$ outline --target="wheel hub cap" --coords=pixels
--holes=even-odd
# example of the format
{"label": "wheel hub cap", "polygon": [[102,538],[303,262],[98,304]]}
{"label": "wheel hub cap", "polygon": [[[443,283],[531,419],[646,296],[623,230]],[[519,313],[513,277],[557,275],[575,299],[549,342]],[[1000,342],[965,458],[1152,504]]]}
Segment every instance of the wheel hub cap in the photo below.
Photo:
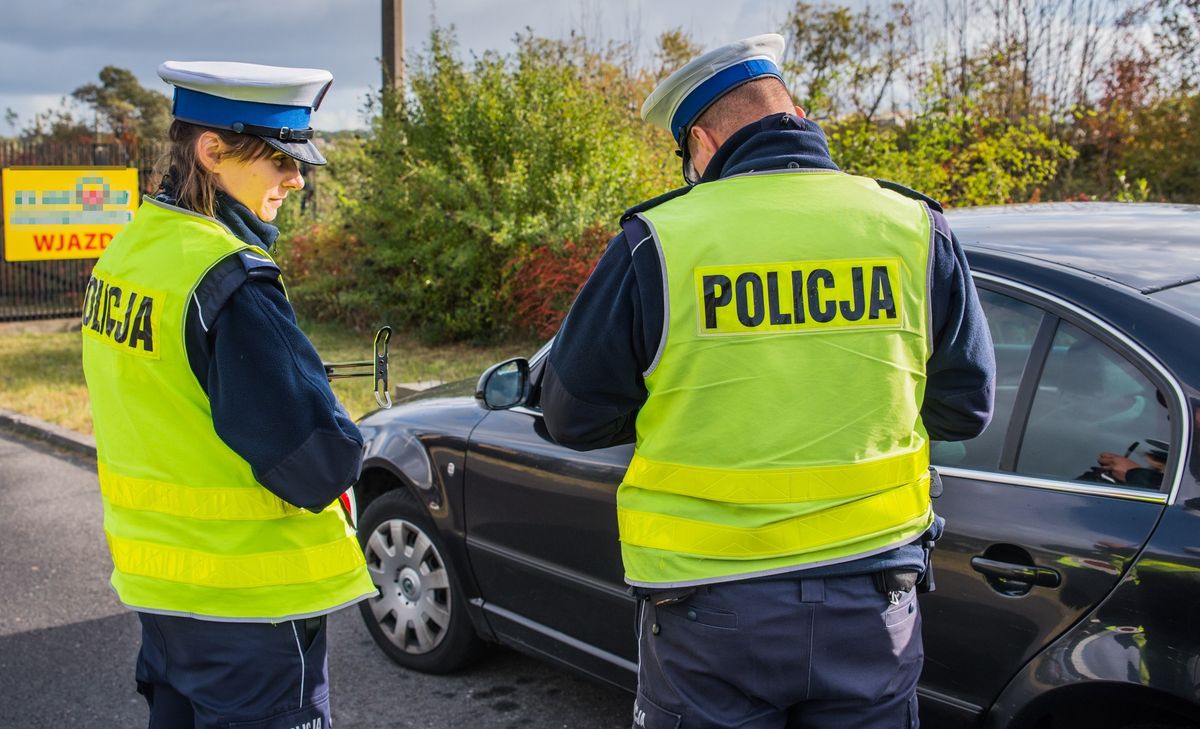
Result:
{"label": "wheel hub cap", "polygon": [[416,602],[420,596],[421,590],[421,583],[419,575],[416,571],[410,568],[406,568],[401,571],[397,582],[401,593],[402,597],[411,602]]}
{"label": "wheel hub cap", "polygon": [[364,549],[368,570],[374,583],[379,590],[379,596],[370,600],[370,607],[379,628],[393,644],[411,654],[424,654],[438,647],[444,639],[450,624],[451,610],[451,586],[447,569],[438,550],[430,538],[420,527],[405,519],[396,518],[385,521],[373,530]]}

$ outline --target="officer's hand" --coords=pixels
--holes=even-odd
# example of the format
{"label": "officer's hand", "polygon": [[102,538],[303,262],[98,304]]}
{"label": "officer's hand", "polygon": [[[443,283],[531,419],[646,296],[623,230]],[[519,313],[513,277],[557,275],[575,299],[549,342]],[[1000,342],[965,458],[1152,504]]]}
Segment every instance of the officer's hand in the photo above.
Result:
{"label": "officer's hand", "polygon": [[1102,468],[1111,474],[1119,483],[1126,483],[1127,472],[1132,469],[1141,468],[1140,464],[1130,459],[1115,453],[1109,452],[1104,452],[1098,457],[1098,461]]}

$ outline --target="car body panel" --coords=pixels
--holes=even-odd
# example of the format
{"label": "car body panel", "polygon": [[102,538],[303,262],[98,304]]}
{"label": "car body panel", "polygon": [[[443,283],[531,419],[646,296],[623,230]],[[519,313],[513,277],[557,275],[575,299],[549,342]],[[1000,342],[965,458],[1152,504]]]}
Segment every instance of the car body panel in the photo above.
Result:
{"label": "car body panel", "polygon": [[1168,204],[1048,203],[1040,204],[982,207],[949,211],[948,218],[956,235],[966,247],[979,245],[1001,249],[1027,260],[1034,259],[1072,268],[1090,275],[1101,276],[1136,289],[1159,287],[1200,277],[1200,260],[1197,256],[1197,230],[1200,226],[1200,206]]}
{"label": "car body panel", "polygon": [[[637,658],[633,633],[634,601],[624,587],[615,515],[615,491],[633,453],[630,445],[580,453],[557,445],[549,436],[540,413],[524,408],[493,412],[474,430],[469,447],[466,485],[468,549],[485,604],[501,609],[493,620],[516,614],[535,624],[540,631],[566,635],[595,649],[592,658],[604,662],[590,672],[628,687],[628,677],[622,673]],[[498,633],[510,628],[524,634],[532,628],[525,624],[496,625]]]}
{"label": "car body panel", "polygon": [[1187,284],[1173,287],[1153,293],[1151,297],[1155,300],[1172,306],[1180,312],[1200,321],[1200,282],[1192,282]]}
{"label": "car body panel", "polygon": [[[1034,655],[1082,618],[1113,589],[1152,531],[1163,505],[1069,493],[943,474],[944,492],[934,506],[947,521],[946,531],[933,554],[937,590],[921,596],[926,656],[922,687],[983,709],[991,704],[1013,675]],[[971,560],[1003,545],[1024,553],[1029,563],[1060,573],[1060,587],[1035,587],[1020,597],[1003,594],[971,566]]]}
{"label": "car body panel", "polygon": [[1200,723],[1200,658],[1196,637],[1200,629],[1200,602],[1194,598],[1200,588],[1200,561],[1197,557],[1197,533],[1200,528],[1200,504],[1167,510],[1149,545],[1110,596],[1080,624],[1034,658],[1011,682],[989,713],[987,726],[995,729],[1023,724],[1049,696],[1066,687],[1101,684],[1112,690],[1120,687],[1144,686],[1154,691],[1139,698],[1148,707],[1160,701],[1178,716]]}

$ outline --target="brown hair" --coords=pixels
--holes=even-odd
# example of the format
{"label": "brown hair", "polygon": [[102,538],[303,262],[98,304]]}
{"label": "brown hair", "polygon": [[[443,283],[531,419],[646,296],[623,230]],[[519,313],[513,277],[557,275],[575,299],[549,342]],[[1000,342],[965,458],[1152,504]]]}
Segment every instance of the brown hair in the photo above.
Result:
{"label": "brown hair", "polygon": [[252,162],[270,156],[275,150],[259,137],[175,120],[169,130],[170,149],[157,166],[162,175],[159,190],[168,189],[180,207],[211,217],[215,216],[215,202],[217,186],[217,179],[198,159],[196,142],[204,132],[214,132],[226,146],[222,156],[248,162]]}
{"label": "brown hair", "polygon": [[723,138],[727,138],[743,127],[771,114],[782,112],[794,113],[794,105],[788,90],[777,77],[764,77],[747,82],[726,93],[705,110],[694,124],[711,131]]}

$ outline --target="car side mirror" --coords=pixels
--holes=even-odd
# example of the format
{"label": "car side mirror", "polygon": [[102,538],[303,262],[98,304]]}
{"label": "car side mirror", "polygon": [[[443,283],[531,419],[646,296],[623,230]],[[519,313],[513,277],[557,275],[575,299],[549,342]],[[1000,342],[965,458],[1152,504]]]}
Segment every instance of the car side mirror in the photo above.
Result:
{"label": "car side mirror", "polygon": [[494,365],[487,369],[480,378],[476,388],[475,396],[488,410],[502,410],[511,408],[524,402],[528,394],[529,380],[529,362],[524,358],[515,358]]}

